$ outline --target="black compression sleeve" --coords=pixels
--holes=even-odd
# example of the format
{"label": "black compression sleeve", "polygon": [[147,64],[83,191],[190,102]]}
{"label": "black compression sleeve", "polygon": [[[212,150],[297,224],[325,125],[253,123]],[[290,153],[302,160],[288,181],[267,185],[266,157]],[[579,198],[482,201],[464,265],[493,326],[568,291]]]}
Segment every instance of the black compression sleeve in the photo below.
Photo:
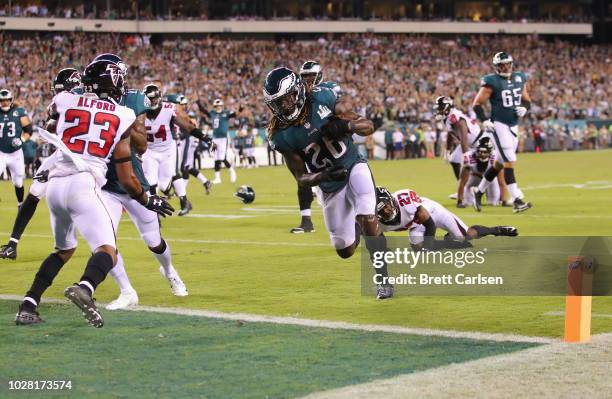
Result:
{"label": "black compression sleeve", "polygon": [[476,115],[478,119],[482,122],[488,119],[485,114],[484,109],[481,104],[478,104],[473,107],[473,108]]}

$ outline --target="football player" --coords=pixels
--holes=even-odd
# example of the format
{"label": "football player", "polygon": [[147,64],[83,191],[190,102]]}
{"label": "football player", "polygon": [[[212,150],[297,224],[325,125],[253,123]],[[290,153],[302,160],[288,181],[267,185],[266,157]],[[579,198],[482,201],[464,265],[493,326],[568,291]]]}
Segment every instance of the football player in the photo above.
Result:
{"label": "football player", "polygon": [[[530,110],[531,100],[528,90],[527,79],[525,73],[513,71],[513,58],[505,52],[497,52],[493,58],[493,65],[495,73],[484,76],[481,80],[481,87],[473,102],[473,108],[478,118],[482,123],[484,128],[492,132],[496,150],[496,163],[484,173],[484,177],[478,186],[471,189],[473,196],[473,206],[477,211],[481,211],[481,198],[500,170],[504,168],[504,179],[513,203],[513,212],[516,213],[525,211],[532,207],[532,203],[522,201],[522,193],[517,184],[514,172],[514,165],[517,159],[516,154],[518,143],[518,121]],[[483,106],[488,100],[491,105],[491,118],[486,117]]]}
{"label": "football player", "polygon": [[[471,119],[464,113],[455,107],[452,97],[440,96],[436,98],[433,108],[435,119],[444,123],[448,132],[458,144],[449,156],[449,162],[453,169],[454,174],[457,180],[459,180],[460,171],[462,160],[470,149],[474,148],[478,140],[482,134],[480,127],[475,120]],[[456,200],[458,194],[454,193],[451,198]]]}
{"label": "football player", "polygon": [[18,207],[20,207],[24,198],[24,191],[23,182],[25,175],[25,164],[22,146],[23,142],[21,138],[31,136],[32,132],[32,125],[25,109],[13,103],[13,95],[11,91],[3,87],[0,91],[0,172],[3,172],[7,167],[11,174],[11,179],[14,186],[17,199]]}
{"label": "football player", "polygon": [[[190,175],[199,180],[202,184],[208,196],[212,188],[212,182],[203,175],[200,170],[195,168],[195,152],[199,143],[196,138],[181,130],[180,127],[176,126],[177,132],[177,136],[181,139],[177,142],[178,152],[178,156],[180,160],[180,176],[184,181],[185,189],[188,183]],[[183,107],[188,104],[187,98],[181,94],[170,94],[165,96],[165,101],[172,102]],[[188,114],[189,119],[193,125],[198,126],[198,122],[195,113],[191,111]],[[178,189],[175,186],[175,191]]]}
{"label": "football player", "polygon": [[[428,249],[461,248],[468,246],[467,241],[484,237],[488,235],[501,236],[518,236],[518,230],[511,226],[501,226],[489,227],[478,225],[468,226],[460,219],[437,202],[424,197],[420,197],[417,193],[409,189],[400,190],[392,194],[384,187],[376,187],[377,205],[376,210],[382,231],[408,231],[410,242],[414,249],[424,248]],[[447,232],[444,240],[435,240],[436,228],[440,228]]]}
{"label": "football player", "polygon": [[116,246],[114,228],[99,189],[106,181],[107,164],[114,159],[119,180],[131,197],[150,210],[163,215],[170,215],[173,209],[163,198],[149,195],[141,186],[133,172],[129,139],[131,128],[136,119],[134,111],[118,104],[125,92],[123,75],[118,66],[110,61],[101,60],[93,62],[86,67],[82,77],[85,93],[81,95],[63,91],[55,96],[50,107],[52,115],[57,115],[56,136],[40,129],[41,134],[55,145],[61,153],[49,173],[49,182],[47,186],[47,202],[50,210],[56,250],[43,261],[30,289],[21,304],[15,320],[18,325],[39,323],[43,321],[36,310],[42,295],[74,252],[77,244],[76,229],[85,238],[93,254],[88,260],[84,273],[79,282],[65,289],[64,295],[80,309],[88,322],[95,327],[103,327],[104,321],[92,298],[93,293],[116,263]]}
{"label": "football player", "polygon": [[[145,124],[147,132],[148,149],[143,156],[143,165],[146,178],[151,185],[151,193],[155,193],[158,186],[164,192],[169,190],[171,183],[179,168],[176,141],[174,137],[174,125],[178,126],[192,136],[204,141],[210,141],[209,137],[204,135],[201,130],[193,124],[183,110],[174,103],[162,101],[162,95],[159,86],[149,83],[144,90],[147,97],[151,102],[151,110],[146,112]],[[193,208],[187,198],[185,184],[175,186],[176,193],[180,200],[181,209],[179,216],[185,215]]]}
{"label": "football player", "polygon": [[[334,82],[328,81],[322,82],[323,75],[322,68],[319,62],[312,60],[308,60],[301,65],[300,72],[300,76],[308,93],[312,92],[313,88],[318,87],[330,88],[336,97],[341,96],[341,87]],[[315,230],[311,217],[311,207],[313,200],[313,191],[312,187],[302,186],[298,184],[297,192],[301,218],[300,225],[291,229],[290,232],[296,234],[314,232]]]}
{"label": "football player", "polygon": [[[372,174],[365,159],[360,155],[352,140],[352,133],[364,136],[373,135],[374,127],[371,121],[359,116],[348,107],[348,100],[338,97],[328,88],[315,87],[308,95],[299,75],[286,67],[272,69],[266,76],[263,91],[264,100],[273,115],[268,128],[268,134],[271,145],[282,154],[299,185],[308,187],[319,186],[325,222],[332,244],[341,258],[349,258],[354,254],[359,242],[359,237],[362,231],[369,254],[386,249],[386,241],[376,218],[376,198]],[[377,298],[383,299],[393,297],[393,287],[389,285],[377,285]],[[386,264],[378,271],[386,277]]]}
{"label": "football player", "polygon": [[[14,223],[12,232],[8,243],[0,248],[0,258],[15,260],[17,256],[17,247],[20,239],[28,224],[35,212],[39,201],[45,195],[46,189],[46,183],[48,172],[55,161],[55,153],[49,155],[41,164],[35,174],[27,196],[20,207]],[[65,68],[60,70],[53,80],[52,85],[52,89],[54,96],[65,91],[69,91],[81,85],[81,77],[78,71],[73,68]],[[56,123],[49,114],[47,122]],[[51,146],[47,142],[46,146]]]}
{"label": "football player", "polygon": [[213,130],[213,142],[216,148],[214,170],[215,168],[215,177],[212,184],[217,184],[221,183],[221,176],[220,172],[222,163],[229,170],[230,180],[232,183],[236,181],[237,177],[234,167],[227,158],[227,154],[230,149],[229,134],[229,120],[235,117],[242,112],[242,106],[240,106],[238,112],[231,111],[225,108],[224,103],[222,99],[217,98],[213,101],[213,110],[208,110],[198,101],[198,106],[200,110],[208,119]]}
{"label": "football player", "polygon": [[[469,150],[464,156],[463,166],[461,172],[458,192],[457,207],[464,208],[473,201],[471,193],[471,187],[477,187],[481,181],[486,170],[494,165],[495,159],[495,155],[493,151],[493,145],[489,137],[482,137],[479,140],[475,149]],[[488,205],[498,205],[500,202],[500,186],[494,183],[489,185],[486,192],[487,198]]]}

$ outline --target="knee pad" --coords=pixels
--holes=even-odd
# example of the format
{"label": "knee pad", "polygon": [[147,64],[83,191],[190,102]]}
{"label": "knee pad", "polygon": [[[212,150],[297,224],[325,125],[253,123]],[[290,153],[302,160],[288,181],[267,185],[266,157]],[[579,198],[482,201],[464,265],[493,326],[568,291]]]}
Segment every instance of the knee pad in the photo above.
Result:
{"label": "knee pad", "polygon": [[150,229],[150,231],[145,232],[141,234],[141,236],[143,240],[148,247],[153,248],[159,246],[161,242],[161,235],[159,230],[157,221],[151,225],[155,225],[155,229]]}

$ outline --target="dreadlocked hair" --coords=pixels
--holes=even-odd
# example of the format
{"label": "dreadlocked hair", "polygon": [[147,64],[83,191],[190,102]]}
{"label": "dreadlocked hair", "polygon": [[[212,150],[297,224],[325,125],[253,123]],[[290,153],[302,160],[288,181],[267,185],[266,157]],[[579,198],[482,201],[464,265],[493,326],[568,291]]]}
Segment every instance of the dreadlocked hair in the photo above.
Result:
{"label": "dreadlocked hair", "polygon": [[274,134],[278,131],[289,127],[295,125],[303,125],[308,121],[310,113],[310,108],[311,100],[309,95],[307,95],[305,101],[303,109],[301,113],[296,120],[289,122],[285,122],[281,121],[277,116],[273,116],[269,123],[267,127],[267,133],[268,139],[271,139]]}

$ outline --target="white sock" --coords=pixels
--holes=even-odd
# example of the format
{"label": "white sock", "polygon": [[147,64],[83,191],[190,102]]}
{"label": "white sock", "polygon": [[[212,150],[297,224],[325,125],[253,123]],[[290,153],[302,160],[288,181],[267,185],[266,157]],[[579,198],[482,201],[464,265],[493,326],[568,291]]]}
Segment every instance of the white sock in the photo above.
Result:
{"label": "white sock", "polygon": [[521,193],[519,189],[518,188],[517,183],[507,184],[508,193],[509,192],[512,199],[513,202],[516,198],[519,198]]}
{"label": "white sock", "polygon": [[171,251],[168,243],[166,241],[166,248],[164,252],[160,254],[153,252],[152,253],[159,263],[164,269],[167,275],[168,275],[175,270],[174,269],[172,265],[172,262]]}
{"label": "white sock", "polygon": [[118,285],[120,289],[121,294],[133,292],[136,292],[130,282],[125,269],[123,258],[119,252],[117,255],[117,262],[115,266],[111,270],[109,273],[113,278]]}
{"label": "white sock", "polygon": [[173,184],[174,189],[177,196],[180,197],[186,196],[187,192],[186,191],[186,186],[184,181],[185,180],[181,178],[174,181]]}
{"label": "white sock", "polygon": [[189,179],[182,179],[184,183],[185,188],[186,190],[189,182]]}
{"label": "white sock", "polygon": [[215,171],[215,180],[220,180],[220,171]]}
{"label": "white sock", "polygon": [[32,298],[27,296],[25,297],[24,297],[23,301],[27,301],[31,303],[36,307],[38,306],[38,303]]}
{"label": "white sock", "polygon": [[85,286],[90,292],[92,297],[95,291],[95,290],[91,284],[87,281],[83,280],[84,281],[81,281],[77,284],[80,285]]}
{"label": "white sock", "polygon": [[310,217],[311,215],[311,209],[303,209],[305,210],[300,210],[300,215],[302,216],[306,216]]}
{"label": "white sock", "polygon": [[209,180],[200,172],[197,173],[199,174],[195,177],[203,184],[205,183]]}
{"label": "white sock", "polygon": [[478,190],[482,193],[484,193],[488,190],[487,189],[491,183],[487,179],[483,177],[480,182],[478,186]]}

